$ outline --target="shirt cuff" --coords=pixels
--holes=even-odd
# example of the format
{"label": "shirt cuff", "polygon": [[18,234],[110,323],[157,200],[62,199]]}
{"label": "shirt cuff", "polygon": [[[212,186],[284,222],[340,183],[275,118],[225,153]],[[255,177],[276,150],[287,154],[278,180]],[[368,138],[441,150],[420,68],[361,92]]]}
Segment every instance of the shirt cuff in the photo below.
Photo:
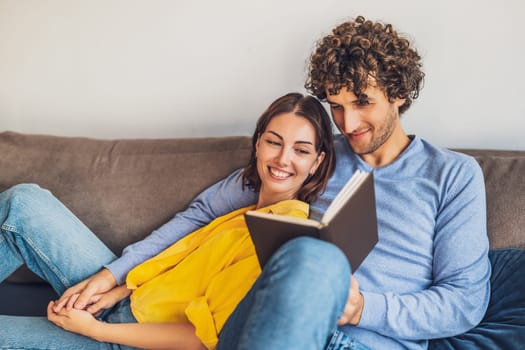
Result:
{"label": "shirt cuff", "polygon": [[126,256],[123,256],[119,258],[108,264],[103,266],[106,268],[112,273],[115,278],[117,282],[117,285],[121,285],[125,283],[126,276],[130,269],[129,267],[129,263],[125,257]]}
{"label": "shirt cuff", "polygon": [[379,324],[382,324],[386,318],[386,299],[383,294],[368,292],[361,291],[364,299],[364,305],[361,317],[358,326],[367,329],[374,330],[380,328]]}

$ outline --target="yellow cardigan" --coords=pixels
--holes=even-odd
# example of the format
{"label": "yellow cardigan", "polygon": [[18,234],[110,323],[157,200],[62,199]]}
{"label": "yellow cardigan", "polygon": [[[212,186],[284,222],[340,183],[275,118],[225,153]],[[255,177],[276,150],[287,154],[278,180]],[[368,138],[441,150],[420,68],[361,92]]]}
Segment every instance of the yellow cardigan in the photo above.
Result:
{"label": "yellow cardigan", "polygon": [[[250,206],[235,211],[216,219],[204,227],[190,234],[154,257],[137,266],[128,273],[126,282],[128,288],[134,289],[131,295],[131,310],[138,322],[190,322],[196,327],[196,334],[208,349],[214,349],[218,341],[218,334],[229,316],[254,283],[261,271],[251,239],[243,215],[247,211],[256,207]],[[307,217],[309,208],[306,203],[296,200],[287,200],[258,210],[277,214],[301,217]]]}

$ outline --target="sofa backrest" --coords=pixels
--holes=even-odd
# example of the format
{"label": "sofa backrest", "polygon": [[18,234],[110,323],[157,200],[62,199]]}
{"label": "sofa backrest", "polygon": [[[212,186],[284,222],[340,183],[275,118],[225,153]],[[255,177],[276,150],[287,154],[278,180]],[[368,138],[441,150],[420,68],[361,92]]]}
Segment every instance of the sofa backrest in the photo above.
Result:
{"label": "sofa backrest", "polygon": [[470,149],[457,150],[473,156],[480,165],[484,174],[487,200],[487,226],[491,249],[516,248],[525,248],[525,151],[492,150]]}
{"label": "sofa backrest", "polygon": [[0,192],[18,183],[36,183],[52,192],[118,255],[125,246],[142,238],[173,217],[176,212],[184,209],[194,197],[204,189],[246,163],[249,158],[251,147],[249,137],[238,137],[136,140],[103,140],[74,137],[61,137],[42,135],[29,135],[3,131],[0,135]]}
{"label": "sofa backrest", "polygon": [[[207,187],[247,162],[251,151],[250,138],[245,136],[233,137],[141,140],[102,140],[86,138],[31,135],[9,132],[0,132],[0,191],[22,182],[35,183],[50,190],[118,255],[125,246],[142,238],[167,221],[178,211],[183,210],[195,196]],[[487,193],[488,229],[491,248],[525,247],[525,151],[473,150],[458,150],[475,157],[480,164],[485,177]],[[9,280],[26,280],[16,275]]]}

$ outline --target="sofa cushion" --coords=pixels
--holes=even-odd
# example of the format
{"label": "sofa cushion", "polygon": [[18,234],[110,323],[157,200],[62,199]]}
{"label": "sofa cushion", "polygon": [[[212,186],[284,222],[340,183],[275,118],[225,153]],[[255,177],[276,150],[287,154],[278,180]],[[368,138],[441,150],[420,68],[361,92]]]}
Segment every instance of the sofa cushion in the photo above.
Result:
{"label": "sofa cushion", "polygon": [[[11,132],[0,132],[0,192],[18,183],[36,183],[48,189],[74,213],[111,249],[119,256],[125,246],[142,238],[167,221],[178,211],[183,210],[198,193],[234,170],[246,164],[251,151],[251,137],[224,137],[216,138],[105,140],[75,137],[62,137],[42,135],[30,135]],[[32,281],[37,278],[19,271],[10,277],[10,281]]]}
{"label": "sofa cushion", "polygon": [[483,319],[480,324],[468,332],[449,338],[433,340],[429,345],[430,350],[484,349],[488,350],[497,349],[521,349],[525,344],[525,250],[513,249],[506,250],[493,250],[489,252],[492,267],[491,284],[491,294],[489,306]]}

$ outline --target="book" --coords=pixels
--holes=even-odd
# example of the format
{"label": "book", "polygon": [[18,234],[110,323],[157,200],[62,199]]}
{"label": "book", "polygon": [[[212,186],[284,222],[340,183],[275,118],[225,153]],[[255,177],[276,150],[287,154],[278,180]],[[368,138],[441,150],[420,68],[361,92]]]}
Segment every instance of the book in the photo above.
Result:
{"label": "book", "polygon": [[330,242],[336,245],[346,254],[353,272],[357,270],[363,261],[378,241],[377,222],[373,174],[362,172],[358,170],[352,176],[330,204],[320,221],[307,218],[300,218],[256,211],[249,211],[245,213],[245,220],[254,244],[259,263],[263,267],[275,251],[287,241],[300,236],[310,236]]}

